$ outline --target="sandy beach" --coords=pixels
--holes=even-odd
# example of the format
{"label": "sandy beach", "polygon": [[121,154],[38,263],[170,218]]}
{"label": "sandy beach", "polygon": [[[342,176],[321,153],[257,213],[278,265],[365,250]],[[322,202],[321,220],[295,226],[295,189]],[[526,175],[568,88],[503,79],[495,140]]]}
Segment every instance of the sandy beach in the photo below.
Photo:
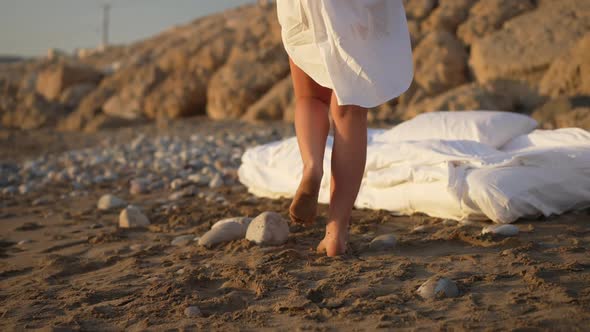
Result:
{"label": "sandy beach", "polygon": [[[213,188],[202,186],[194,194],[169,201],[170,188],[154,189],[148,193],[132,195],[129,191],[130,175],[81,189],[57,185],[22,195],[3,195],[0,215],[2,226],[0,244],[0,329],[5,330],[41,329],[58,331],[79,330],[297,330],[466,330],[585,330],[590,322],[590,214],[589,210],[541,219],[517,221],[520,233],[512,238],[480,233],[485,223],[461,224],[420,215],[405,217],[394,216],[387,211],[353,210],[350,253],[336,259],[314,252],[322,235],[328,206],[320,205],[318,223],[312,228],[291,225],[289,240],[282,246],[258,246],[244,239],[206,248],[189,239],[203,235],[218,219],[239,216],[255,216],[264,211],[274,211],[288,219],[289,199],[264,199],[249,194],[246,187],[236,182]],[[199,121],[178,121],[161,130],[153,125],[69,137],[52,131],[30,133],[2,131],[2,154],[18,164],[52,148],[47,155],[60,155],[69,150],[98,145],[107,137],[116,142],[124,142],[142,133],[151,137],[173,134],[183,140],[196,133],[222,135],[230,131],[238,135],[271,130],[276,134],[261,138],[260,142],[293,135],[291,126],[284,123],[253,125],[235,122],[213,124],[204,119]],[[118,227],[119,209],[103,211],[97,209],[97,199],[108,192],[142,208],[151,221],[149,228],[125,229]],[[433,275],[449,278],[457,284],[459,295],[453,298],[422,299],[416,290]],[[376,250],[368,245],[376,235],[394,233],[398,241],[394,248]],[[185,312],[188,307],[198,307],[199,315],[191,316]],[[15,150],[16,141],[24,148]],[[182,236],[187,241],[173,241]]]}

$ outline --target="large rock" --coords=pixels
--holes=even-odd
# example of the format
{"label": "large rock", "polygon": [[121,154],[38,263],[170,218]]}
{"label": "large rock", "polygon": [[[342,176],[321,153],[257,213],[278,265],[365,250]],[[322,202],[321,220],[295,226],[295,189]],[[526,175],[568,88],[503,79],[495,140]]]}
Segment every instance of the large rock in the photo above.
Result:
{"label": "large rock", "polygon": [[538,9],[516,17],[506,22],[502,29],[474,42],[471,49],[471,55],[469,62],[478,81],[483,82],[500,78],[526,80],[536,85],[550,65],[561,53],[574,45],[577,40],[590,30],[590,1],[566,0],[558,1],[542,1]]}
{"label": "large rock", "polygon": [[466,44],[470,44],[482,37],[501,28],[502,24],[506,21],[525,12],[529,11],[535,8],[533,0],[486,0],[477,2],[470,10],[468,19],[458,27],[457,34],[460,39]]}
{"label": "large rock", "polygon": [[167,77],[163,83],[154,88],[154,90],[146,99],[144,105],[144,112],[150,118],[155,118],[159,116],[164,116],[168,118],[175,118],[200,114],[205,114],[206,96],[207,89],[206,85],[209,74],[205,72],[201,73],[179,72],[175,72]]}
{"label": "large rock", "polygon": [[91,93],[96,87],[96,85],[92,83],[80,83],[82,84],[77,84],[70,87],[65,90],[61,95],[59,99],[60,103],[61,103],[66,107],[70,109],[75,109],[87,95]]}
{"label": "large rock", "polygon": [[467,54],[463,46],[451,33],[444,31],[438,31],[427,34],[416,48],[414,52],[415,72],[415,80],[425,91],[429,95],[434,95],[464,83],[467,79],[466,72],[466,68]]}
{"label": "large rock", "polygon": [[246,239],[260,245],[279,245],[283,244],[287,241],[289,233],[289,227],[287,221],[279,214],[275,212],[267,212],[262,213],[251,221],[246,233]]}
{"label": "large rock", "polygon": [[144,102],[147,96],[153,91],[155,87],[163,81],[166,75],[161,69],[153,65],[142,66],[131,71],[127,70],[118,75],[117,81],[112,83],[112,86],[120,86],[117,94],[109,98],[102,107],[102,111],[109,116],[122,118],[130,120],[139,119],[142,115],[144,106]]}
{"label": "large rock", "polygon": [[538,121],[543,129],[552,129],[568,127],[577,127],[590,130],[590,96],[581,96],[577,97],[562,97],[555,99],[549,101],[534,111],[531,115],[534,118]]}
{"label": "large rock", "polygon": [[434,9],[428,17],[422,24],[422,29],[429,31],[436,31],[445,30],[449,32],[454,33],[457,27],[467,18],[470,7],[476,2],[472,0],[438,0],[438,7]]}
{"label": "large rock", "polygon": [[2,125],[9,128],[30,129],[53,126],[66,114],[62,105],[52,101],[48,101],[42,96],[35,92],[21,96],[10,102],[5,106],[0,105],[0,109],[5,108],[1,115]]}
{"label": "large rock", "polygon": [[57,100],[65,90],[71,86],[83,83],[88,83],[97,84],[103,77],[103,73],[91,67],[82,65],[76,65],[63,63],[59,63],[48,67],[38,75],[36,87],[39,93],[49,100]]}
{"label": "large rock", "polygon": [[404,0],[403,2],[405,11],[408,18],[411,19],[420,20],[428,16],[437,4],[437,0]]}
{"label": "large rock", "polygon": [[281,44],[272,48],[264,50],[254,56],[240,55],[244,58],[235,60],[225,65],[215,73],[209,84],[207,92],[207,113],[211,119],[219,119],[238,118],[263,95],[277,82],[287,76],[289,72],[288,58]]}
{"label": "large rock", "polygon": [[58,124],[58,130],[82,130],[98,116],[102,112],[102,108],[105,102],[114,94],[115,90],[110,88],[103,88],[99,87],[88,94],[80,103],[77,109],[71,113]]}
{"label": "large rock", "polygon": [[404,109],[404,111],[400,116],[402,120],[408,120],[421,113],[442,110],[497,110],[519,112],[527,112],[539,104],[542,100],[536,93],[534,89],[523,83],[508,81],[494,81],[486,84],[472,83],[459,86],[433,98],[424,100]]}
{"label": "large rock", "polygon": [[579,40],[571,49],[565,52],[554,61],[544,76],[540,84],[540,93],[554,97],[564,95],[568,96],[585,95],[590,96],[590,33],[587,33],[584,37]]}
{"label": "large rock", "polygon": [[293,86],[291,76],[288,76],[274,86],[261,98],[257,102],[250,106],[242,117],[244,119],[249,121],[262,120],[279,120],[283,118],[285,110],[288,108],[293,98]]}

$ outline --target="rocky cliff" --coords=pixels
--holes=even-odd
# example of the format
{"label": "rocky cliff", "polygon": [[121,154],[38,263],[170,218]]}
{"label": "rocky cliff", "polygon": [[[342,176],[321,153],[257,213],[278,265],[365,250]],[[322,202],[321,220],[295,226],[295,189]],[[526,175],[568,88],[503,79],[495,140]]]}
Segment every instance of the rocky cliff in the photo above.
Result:
{"label": "rocky cliff", "polygon": [[[150,39],[75,56],[55,55],[0,65],[0,114],[2,127],[27,129],[49,127],[61,130],[95,130],[107,127],[130,125],[139,122],[204,114],[214,119],[240,118],[249,121],[278,120],[293,121],[293,99],[287,55],[282,47],[275,6],[258,4],[239,7],[166,30]],[[572,126],[590,128],[590,0],[404,0],[410,29],[414,53],[415,75],[413,84],[405,94],[372,110],[369,115],[372,122],[395,122],[408,119],[420,113],[438,110],[490,109],[527,113],[538,119],[545,128]]]}

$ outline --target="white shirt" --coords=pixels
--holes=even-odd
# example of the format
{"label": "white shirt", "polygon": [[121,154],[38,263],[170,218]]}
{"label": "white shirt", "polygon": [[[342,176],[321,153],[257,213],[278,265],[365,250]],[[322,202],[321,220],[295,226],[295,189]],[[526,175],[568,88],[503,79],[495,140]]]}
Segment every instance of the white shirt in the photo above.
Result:
{"label": "white shirt", "polygon": [[277,11],[284,47],[294,63],[319,84],[332,89],[336,95],[339,105],[353,104],[369,108],[377,106],[400,95],[409,88],[414,75],[410,37],[402,0],[277,0]]}

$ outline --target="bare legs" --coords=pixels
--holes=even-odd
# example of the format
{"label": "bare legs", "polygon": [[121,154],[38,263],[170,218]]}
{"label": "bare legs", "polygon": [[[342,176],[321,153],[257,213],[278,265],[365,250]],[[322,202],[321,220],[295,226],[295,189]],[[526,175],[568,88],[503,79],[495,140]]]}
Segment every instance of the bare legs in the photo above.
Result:
{"label": "bare legs", "polygon": [[320,86],[290,60],[292,78],[294,86],[296,104],[295,111],[295,129],[299,148],[303,163],[303,175],[297,191],[289,210],[290,217],[295,222],[309,225],[314,222],[317,208],[317,201],[323,173],[323,163],[325,146],[330,127],[328,113],[331,94],[331,89]]}
{"label": "bare legs", "polygon": [[348,239],[348,228],[352,209],[360,188],[366,162],[367,140],[367,109],[354,105],[338,105],[335,95],[333,95],[330,109],[334,125],[334,140],[331,159],[331,177],[329,215],[325,236],[318,246],[318,251],[326,251],[327,256],[335,256],[345,252]]}
{"label": "bare legs", "polygon": [[325,237],[318,246],[318,251],[325,251],[328,256],[335,256],[344,253],[348,239],[348,229],[351,212],[359,190],[366,162],[367,134],[367,109],[353,105],[338,105],[336,98],[331,90],[320,86],[291,61],[291,72],[294,85],[296,102],[295,117],[295,127],[298,143],[304,166],[303,176],[290,208],[290,214],[293,221],[308,224],[313,223],[317,207],[317,197],[323,174],[323,162],[325,145],[330,126],[328,112],[330,111],[334,125],[334,142],[332,152],[329,214]]}

